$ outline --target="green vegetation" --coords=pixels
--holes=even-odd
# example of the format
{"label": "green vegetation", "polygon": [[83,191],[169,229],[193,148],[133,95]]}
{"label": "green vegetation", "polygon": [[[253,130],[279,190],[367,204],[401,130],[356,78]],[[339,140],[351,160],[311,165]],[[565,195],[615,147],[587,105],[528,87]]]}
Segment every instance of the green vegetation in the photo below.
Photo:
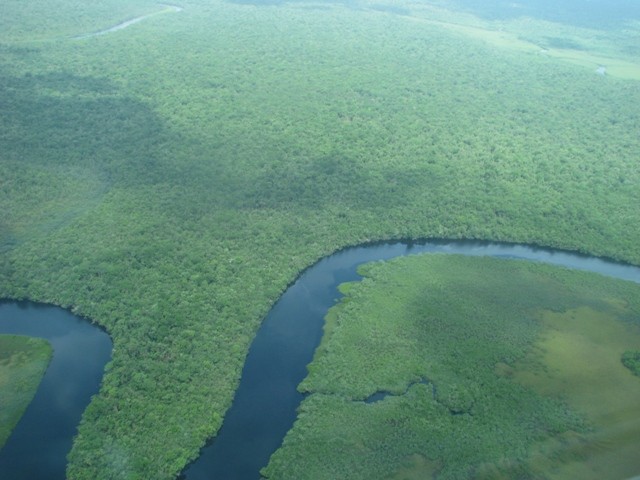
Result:
{"label": "green vegetation", "polygon": [[624,366],[628,368],[635,376],[640,376],[640,351],[627,351],[623,353],[621,360]]}
{"label": "green vegetation", "polygon": [[9,335],[0,335],[0,448],[4,445],[10,434],[34,396],[40,382],[49,363],[52,353],[52,349],[49,343],[43,339]]}
{"label": "green vegetation", "polygon": [[31,299],[68,307],[107,328],[114,341],[114,352],[100,391],[85,413],[69,459],[70,479],[173,478],[217,430],[233,396],[247,349],[260,322],[278,296],[303,268],[340,247],[377,239],[441,237],[518,241],[565,248],[640,263],[640,172],[637,167],[640,90],[636,81],[595,74],[592,68],[510,44],[528,30],[543,38],[565,38],[583,46],[579,53],[615,58],[636,66],[638,54],[610,46],[632,44],[639,30],[631,24],[624,32],[585,31],[548,23],[504,23],[508,36],[494,42],[455,29],[452,24],[495,33],[499,25],[438,7],[395,4],[410,16],[380,11],[381,2],[353,6],[294,2],[268,7],[203,0],[177,2],[184,11],[153,16],[113,34],[73,39],[162,8],[149,0],[88,2],[10,0],[3,3],[0,36],[0,297]]}
{"label": "green vegetation", "polygon": [[593,428],[587,435],[550,439],[540,446],[531,463],[537,468],[548,473],[548,477],[555,480],[618,478],[630,478],[636,475],[640,466],[637,454],[640,448],[640,382],[633,378],[620,362],[620,352],[630,348],[640,348],[640,333],[637,309],[624,303],[623,296],[609,302],[611,308],[597,308],[586,306],[560,311],[544,311],[541,318],[543,330],[530,353],[509,372],[513,379],[543,395],[561,396],[572,409],[584,414]]}
{"label": "green vegetation", "polygon": [[[521,261],[429,254],[361,266],[362,282],[349,284],[345,298],[329,312],[332,320],[300,389],[310,394],[302,403],[297,421],[263,473],[268,478],[287,479],[456,478],[605,478],[625,478],[637,471],[640,430],[638,423],[640,382],[631,381],[619,361],[619,347],[640,347],[640,286],[595,275]],[[555,475],[562,465],[593,461],[593,474]],[[375,404],[362,401],[379,390],[393,393]],[[604,470],[597,462],[612,461]]]}

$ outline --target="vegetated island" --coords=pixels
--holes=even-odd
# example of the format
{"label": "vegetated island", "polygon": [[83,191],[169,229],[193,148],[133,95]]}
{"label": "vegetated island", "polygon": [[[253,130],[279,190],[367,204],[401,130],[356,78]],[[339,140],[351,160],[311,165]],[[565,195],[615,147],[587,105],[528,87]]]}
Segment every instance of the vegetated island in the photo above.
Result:
{"label": "vegetated island", "polygon": [[[442,255],[421,255],[361,266],[363,281],[344,285],[345,298],[328,313],[324,339],[300,388],[310,394],[302,403],[296,423],[262,475],[270,479],[324,479],[341,479],[473,478],[624,478],[634,475],[640,467],[637,452],[640,448],[640,403],[640,382],[629,375],[619,361],[621,350],[640,347],[640,286],[590,273],[513,260]],[[391,392],[381,400],[367,404],[365,400],[377,391]]]}
{"label": "vegetated island", "polygon": [[52,356],[53,352],[50,344],[45,339],[13,335],[0,335],[0,449],[4,445],[11,432],[33,398]]}

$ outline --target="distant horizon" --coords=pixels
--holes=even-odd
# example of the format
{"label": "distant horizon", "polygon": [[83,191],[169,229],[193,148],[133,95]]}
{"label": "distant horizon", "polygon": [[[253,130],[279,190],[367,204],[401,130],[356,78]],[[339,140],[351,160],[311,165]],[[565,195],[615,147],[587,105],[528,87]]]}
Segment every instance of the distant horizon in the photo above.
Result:
{"label": "distant horizon", "polygon": [[583,27],[597,27],[602,28],[618,26],[634,18],[640,20],[640,2],[629,0],[563,0],[559,1],[551,0],[521,0],[517,1],[507,0],[452,0],[449,2],[445,2],[484,18],[494,20],[515,18],[521,16],[527,16],[549,21],[558,22]]}

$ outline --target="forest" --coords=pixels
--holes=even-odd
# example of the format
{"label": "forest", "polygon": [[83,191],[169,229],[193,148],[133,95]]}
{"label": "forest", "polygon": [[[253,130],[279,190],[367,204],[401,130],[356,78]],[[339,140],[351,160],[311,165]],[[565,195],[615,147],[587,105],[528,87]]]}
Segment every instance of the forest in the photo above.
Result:
{"label": "forest", "polygon": [[[95,2],[6,0],[0,24],[0,298],[26,299],[63,306],[108,330],[115,347],[100,390],[84,413],[69,459],[67,474],[72,479],[172,479],[219,429],[232,399],[251,340],[269,308],[301,271],[324,256],[346,246],[387,239],[460,238],[518,242],[564,249],[640,264],[640,152],[639,23],[616,20],[599,26],[563,23],[555,18],[482,16],[454,1],[323,2],[303,1],[266,3],[183,0],[177,12],[149,0],[106,0]],[[126,28],[96,37],[88,35],[144,15],[151,16]],[[604,58],[610,66],[605,75],[597,72]]]}

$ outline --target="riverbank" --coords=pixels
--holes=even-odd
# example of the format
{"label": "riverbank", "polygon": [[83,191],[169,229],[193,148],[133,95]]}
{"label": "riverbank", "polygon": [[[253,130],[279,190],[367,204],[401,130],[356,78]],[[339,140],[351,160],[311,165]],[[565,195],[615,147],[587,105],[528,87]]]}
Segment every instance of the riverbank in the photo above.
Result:
{"label": "riverbank", "polygon": [[[300,406],[297,421],[263,473],[264,477],[283,479],[331,479],[338,470],[344,479],[398,478],[470,478],[577,478],[576,472],[593,472],[580,478],[602,478],[608,470],[616,478],[634,475],[640,468],[635,452],[640,441],[640,428],[634,423],[640,412],[637,401],[640,383],[621,363],[621,353],[640,344],[640,286],[588,273],[515,260],[436,255],[425,255],[363,265],[359,270],[365,279],[349,285],[344,299],[331,311],[333,321],[299,389],[308,394]],[[371,405],[361,401],[380,391],[394,393]]]}
{"label": "riverbank", "polygon": [[[308,265],[342,247],[377,239],[435,237],[495,239],[533,243],[610,256],[640,265],[640,227],[637,117],[638,85],[539,55],[508,51],[437,26],[408,21],[400,15],[363,11],[336,4],[322,10],[295,3],[264,7],[226,2],[190,2],[184,12],[154,18],[108,35],[85,40],[69,40],[74,34],[94,32],[163,8],[152,0],[106,0],[102,2],[9,2],[0,33],[4,61],[0,144],[1,212],[0,297],[26,298],[70,307],[108,330],[117,346],[101,391],[86,410],[69,459],[69,477],[79,480],[100,480],[123,475],[172,480],[218,430],[234,397],[247,353],[261,322],[289,283]],[[612,32],[597,32],[614,42]]]}

